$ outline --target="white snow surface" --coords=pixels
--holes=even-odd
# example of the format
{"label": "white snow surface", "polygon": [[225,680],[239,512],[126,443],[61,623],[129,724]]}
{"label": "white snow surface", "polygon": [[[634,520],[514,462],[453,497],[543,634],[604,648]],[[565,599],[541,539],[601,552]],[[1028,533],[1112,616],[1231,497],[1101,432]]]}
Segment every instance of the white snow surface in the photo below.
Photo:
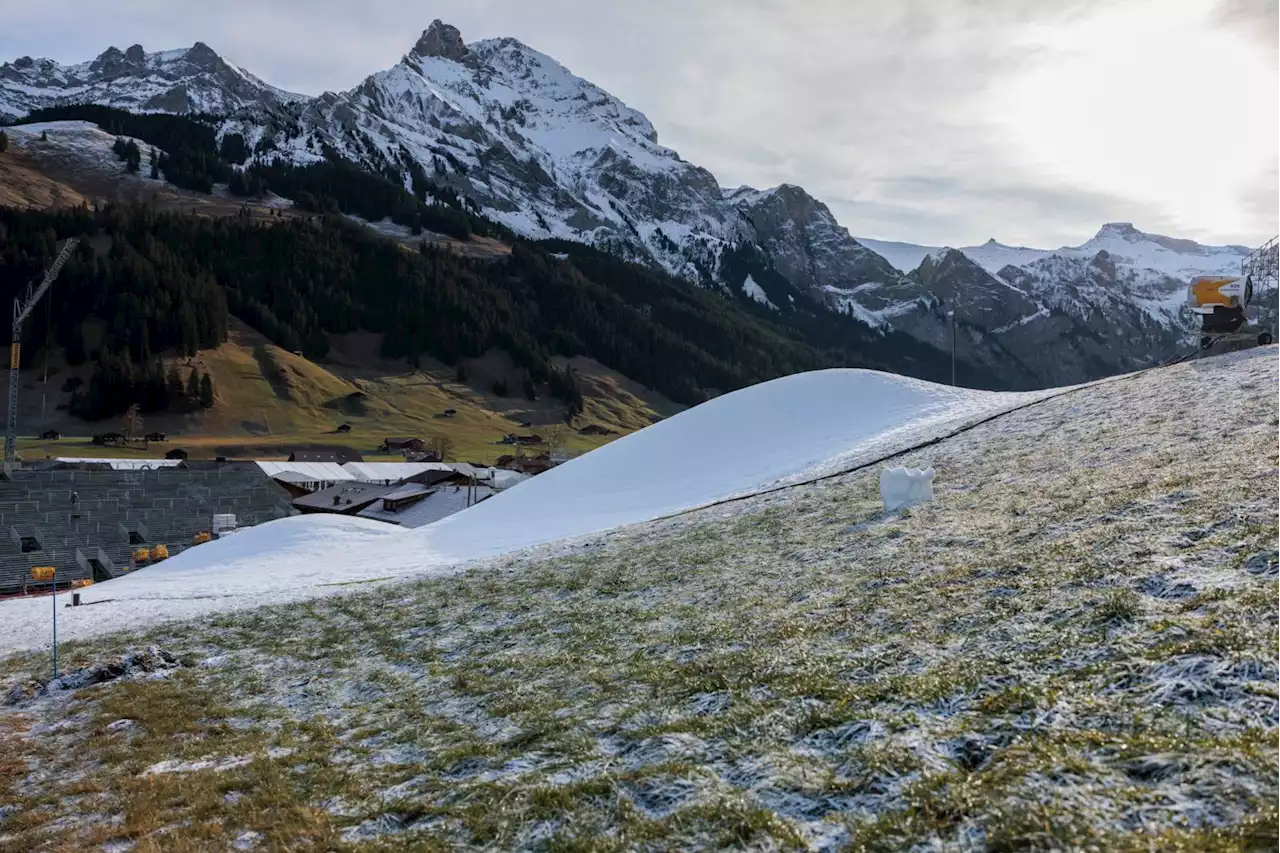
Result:
{"label": "white snow surface", "polygon": [[763,304],[776,311],[780,309],[771,301],[765,292],[749,273],[745,279],[742,286],[743,292],[752,299]]}
{"label": "white snow surface", "polygon": [[[81,591],[87,606],[59,610],[59,636],[67,640],[114,630],[139,628],[169,620],[325,595],[352,589],[352,585],[459,571],[469,562],[649,520],[773,486],[846,469],[900,451],[978,419],[1061,392],[996,393],[954,388],[881,372],[856,369],[833,369],[783,377],[714,399],[570,461],[475,506],[416,531],[364,519],[318,514],[282,519],[239,531],[235,536],[191,548],[159,564]],[[0,652],[48,643],[50,603],[43,597],[0,601]]]}

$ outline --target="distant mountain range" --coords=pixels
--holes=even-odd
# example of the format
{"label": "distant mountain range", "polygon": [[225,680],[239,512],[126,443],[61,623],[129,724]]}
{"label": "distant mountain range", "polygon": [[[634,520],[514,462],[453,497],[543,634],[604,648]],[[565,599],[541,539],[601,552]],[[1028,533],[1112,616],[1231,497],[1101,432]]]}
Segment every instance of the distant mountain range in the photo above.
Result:
{"label": "distant mountain range", "polygon": [[373,74],[349,91],[311,97],[285,92],[227,61],[202,42],[184,50],[148,53],[136,45],[71,67],[27,56],[0,66],[0,116],[16,121],[35,108],[86,102],[145,112],[214,114],[219,134],[242,133],[252,153],[249,162],[277,159],[302,165],[337,156],[382,174],[407,175],[411,165],[463,197],[474,209],[523,236],[583,242],[782,314],[813,303],[854,316],[874,329],[902,331],[931,346],[950,349],[949,307],[958,306],[961,353],[1016,388],[1068,383],[1154,364],[1188,346],[1193,319],[1182,305],[1187,278],[1200,273],[1238,273],[1247,246],[1210,246],[1141,232],[1127,223],[1109,223],[1083,245],[1047,251],[995,243],[955,249],[854,238],[821,202],[797,186],[722,188],[712,174],[661,145],[647,117],[543,54],[509,37],[466,44],[457,29],[436,20],[394,67]]}

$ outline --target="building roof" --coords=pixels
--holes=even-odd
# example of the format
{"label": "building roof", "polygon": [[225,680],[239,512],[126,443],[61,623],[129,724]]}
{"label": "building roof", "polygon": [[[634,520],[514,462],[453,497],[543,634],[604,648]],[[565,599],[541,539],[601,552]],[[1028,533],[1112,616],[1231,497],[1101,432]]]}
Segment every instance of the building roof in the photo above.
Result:
{"label": "building roof", "polygon": [[[395,524],[408,528],[416,528],[426,526],[467,508],[468,488],[451,486],[439,486],[423,499],[397,511],[383,510],[383,500],[378,500],[359,512],[358,516]],[[487,487],[478,486],[472,492],[477,501],[492,497],[496,493]],[[387,500],[393,495],[386,495]]]}
{"label": "building roof", "polygon": [[311,462],[335,462],[340,464],[363,461],[362,454],[353,448],[339,445],[324,447],[306,447],[295,450],[290,454],[290,461]]}
{"label": "building roof", "polygon": [[[296,498],[292,502],[294,506],[319,511],[353,514],[377,500],[396,490],[399,486],[386,486],[377,484],[352,482],[348,481]],[[341,503],[334,504],[335,496],[341,498]]]}
{"label": "building roof", "polygon": [[72,464],[96,464],[107,465],[114,470],[151,470],[161,468],[176,467],[183,464],[183,460],[177,459],[127,459],[105,458],[63,457],[57,457],[54,462]]}
{"label": "building roof", "polygon": [[505,469],[498,469],[496,468],[492,470],[491,482],[495,488],[501,490],[512,487],[528,479],[530,475]]}
{"label": "building roof", "polygon": [[274,477],[278,474],[288,471],[304,475],[308,478],[306,482],[341,482],[356,479],[340,465],[333,463],[282,462],[276,461],[256,461],[255,463],[266,475]]}
{"label": "building roof", "polygon": [[403,483],[393,487],[393,490],[383,495],[381,500],[388,501],[399,501],[411,498],[426,496],[434,490],[429,486],[417,483]]}
{"label": "building roof", "polygon": [[272,476],[275,480],[288,483],[301,484],[309,483],[315,481],[310,476],[293,471],[284,471]]}
{"label": "building roof", "polygon": [[454,469],[443,463],[419,462],[349,462],[341,466],[351,479],[367,482],[395,481],[407,479],[427,471],[440,471],[452,474]]}
{"label": "building roof", "polygon": [[336,452],[296,451],[290,454],[289,462],[333,462],[341,464],[339,456]]}
{"label": "building roof", "polygon": [[446,463],[452,470],[468,478],[474,477],[478,480],[487,480],[490,476],[487,468],[478,468],[468,463],[461,462],[459,463]]}

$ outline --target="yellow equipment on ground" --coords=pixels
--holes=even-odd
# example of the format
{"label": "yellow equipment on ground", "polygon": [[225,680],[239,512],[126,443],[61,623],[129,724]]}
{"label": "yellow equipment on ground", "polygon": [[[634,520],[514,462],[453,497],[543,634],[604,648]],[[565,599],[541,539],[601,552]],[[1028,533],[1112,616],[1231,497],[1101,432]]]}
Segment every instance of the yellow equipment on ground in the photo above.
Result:
{"label": "yellow equipment on ground", "polygon": [[193,544],[197,545],[206,543],[212,540],[212,534],[208,531],[201,531],[193,536]]}
{"label": "yellow equipment on ground", "polygon": [[1212,314],[1219,307],[1244,310],[1252,300],[1253,290],[1251,276],[1217,276],[1199,276],[1192,280],[1188,288],[1187,303],[1195,313]]}
{"label": "yellow equipment on ground", "polygon": [[71,584],[71,588],[74,589],[83,588],[91,585],[95,582],[89,578],[82,578],[74,580]]}
{"label": "yellow equipment on ground", "polygon": [[132,557],[134,563],[140,565],[147,564],[150,560],[150,551],[145,547],[144,547],[133,550]]}
{"label": "yellow equipment on ground", "polygon": [[1246,311],[1254,296],[1253,276],[1248,274],[1239,276],[1213,275],[1195,277],[1188,286],[1186,302],[1191,311],[1200,316],[1200,350],[1209,350],[1220,342],[1230,346],[1238,346],[1255,340],[1258,345],[1269,345],[1273,340],[1269,331],[1243,330],[1247,322]]}
{"label": "yellow equipment on ground", "polygon": [[167,548],[164,544],[158,544],[150,549],[150,558],[153,563],[161,561],[165,559],[169,556]]}

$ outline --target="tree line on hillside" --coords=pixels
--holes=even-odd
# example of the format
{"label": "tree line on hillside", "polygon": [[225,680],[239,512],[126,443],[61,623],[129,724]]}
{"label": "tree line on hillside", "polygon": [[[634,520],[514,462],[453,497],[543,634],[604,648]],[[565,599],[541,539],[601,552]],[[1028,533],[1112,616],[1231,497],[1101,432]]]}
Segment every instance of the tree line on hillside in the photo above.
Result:
{"label": "tree line on hillside", "polygon": [[[581,406],[581,390],[552,369],[553,356],[588,356],[683,404],[759,381],[804,370],[837,366],[874,367],[945,381],[950,361],[907,338],[880,335],[849,319],[831,315],[828,341],[813,345],[800,327],[755,312],[688,283],[585,247],[574,246],[570,261],[559,260],[537,244],[517,240],[509,256],[497,261],[476,261],[423,246],[416,253],[336,216],[272,219],[267,224],[242,217],[206,218],[157,212],[147,207],[111,207],[95,212],[82,209],[53,212],[0,210],[0,295],[9,295],[38,276],[55,253],[57,240],[72,234],[96,234],[110,247],[97,256],[84,240],[50,294],[51,324],[31,323],[27,352],[35,352],[51,336],[74,364],[91,359],[111,390],[84,404],[86,416],[115,414],[138,383],[157,388],[154,378],[140,382],[162,350],[190,354],[225,341],[228,315],[235,314],[283,348],[318,360],[328,353],[328,334],[364,330],[383,334],[382,356],[415,361],[424,354],[451,364],[494,348],[506,350],[534,386]],[[132,383],[106,380],[126,374],[125,362],[134,368]]]}
{"label": "tree line on hillside", "polygon": [[[108,227],[98,255],[89,240],[81,242],[24,328],[23,358],[28,360],[51,341],[64,348],[69,365],[95,364],[87,389],[73,403],[76,414],[89,420],[117,415],[134,402],[153,412],[181,402],[163,394],[163,372],[157,380],[159,354],[169,352],[190,356],[205,348],[215,347],[226,339],[228,318],[226,289],[205,272],[194,271],[174,254],[174,248],[141,232]],[[0,299],[9,300],[39,278],[57,253],[57,241],[74,234],[97,234],[109,217],[79,208],[49,214],[0,208]],[[199,399],[199,392],[184,396]]]}
{"label": "tree line on hillside", "polygon": [[117,154],[128,163],[130,172],[136,172],[141,152],[133,160],[119,149],[130,144],[120,137],[138,138],[161,152],[153,161],[152,175],[187,190],[210,193],[216,183],[226,183],[231,194],[241,197],[263,197],[269,192],[293,200],[301,210],[319,214],[340,212],[375,221],[387,218],[410,229],[416,235],[428,230],[467,240],[474,234],[502,238],[515,237],[506,227],[480,216],[452,189],[431,179],[424,168],[402,148],[395,162],[384,161],[379,174],[342,158],[329,146],[321,144],[324,161],[300,166],[275,158],[241,168],[252,152],[240,133],[227,133],[217,139],[217,117],[202,115],[136,114],[102,105],[76,104],[33,110],[23,122],[77,120],[93,122],[117,137]]}
{"label": "tree line on hillside", "polygon": [[121,414],[136,404],[142,413],[165,412],[185,412],[211,408],[214,403],[214,387],[212,377],[193,368],[184,382],[176,365],[171,364],[167,372],[159,355],[149,363],[136,363],[128,352],[104,350],[98,356],[87,388],[63,386],[72,393],[67,409],[70,413],[85,420],[95,421]]}

